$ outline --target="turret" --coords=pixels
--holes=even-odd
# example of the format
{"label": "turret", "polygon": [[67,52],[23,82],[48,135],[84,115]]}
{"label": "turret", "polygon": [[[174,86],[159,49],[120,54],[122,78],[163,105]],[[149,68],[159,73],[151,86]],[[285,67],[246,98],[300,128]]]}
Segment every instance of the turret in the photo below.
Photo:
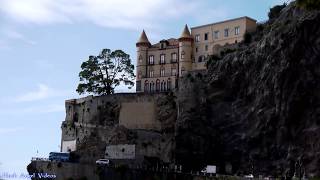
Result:
{"label": "turret", "polygon": [[184,75],[189,71],[192,69],[192,47],[193,39],[190,33],[189,29],[187,25],[186,24],[179,39],[179,75],[180,77]]}
{"label": "turret", "polygon": [[137,50],[137,69],[136,76],[137,74],[136,81],[136,90],[137,92],[141,92],[142,90],[142,86],[141,79],[147,75],[147,53],[148,49],[151,45],[151,44],[148,39],[144,30],[143,30],[140,37],[137,42],[136,44]]}

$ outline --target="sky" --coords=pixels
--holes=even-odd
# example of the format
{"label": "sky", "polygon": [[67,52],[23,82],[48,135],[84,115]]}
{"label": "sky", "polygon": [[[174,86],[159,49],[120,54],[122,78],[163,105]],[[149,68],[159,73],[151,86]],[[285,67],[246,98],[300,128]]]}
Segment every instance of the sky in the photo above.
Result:
{"label": "sky", "polygon": [[[65,117],[64,100],[80,97],[75,90],[79,81],[80,64],[87,59],[89,55],[98,55],[101,49],[108,48],[113,50],[120,49],[130,54],[133,64],[136,64],[136,49],[135,44],[144,28],[151,43],[155,43],[162,39],[166,39],[179,36],[185,24],[191,27],[243,16],[248,16],[260,21],[267,20],[268,9],[275,5],[280,4],[288,0],[152,0],[5,0],[0,0],[0,124],[0,173],[27,173],[26,168],[33,156],[47,157],[50,151],[59,151],[60,147],[61,130],[60,126]],[[121,93],[129,90],[124,87],[119,87],[116,91]]]}

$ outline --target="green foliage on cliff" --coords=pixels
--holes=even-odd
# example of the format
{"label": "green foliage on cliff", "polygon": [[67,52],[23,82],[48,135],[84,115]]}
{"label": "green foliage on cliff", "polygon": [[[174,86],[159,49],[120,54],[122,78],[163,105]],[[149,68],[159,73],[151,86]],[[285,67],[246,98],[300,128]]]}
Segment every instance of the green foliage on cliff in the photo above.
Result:
{"label": "green foliage on cliff", "polygon": [[269,19],[273,19],[278,17],[279,16],[282,9],[288,5],[285,3],[282,5],[277,5],[271,8],[270,9],[270,10],[268,14]]}
{"label": "green foliage on cliff", "polygon": [[208,58],[208,62],[207,60],[206,65],[207,69],[210,65],[211,64],[216,61],[220,60],[221,58],[219,56],[215,55],[210,55]]}
{"label": "green foliage on cliff", "polygon": [[300,7],[310,10],[319,10],[320,8],[320,1],[318,0],[297,0],[296,2],[298,7]]}
{"label": "green foliage on cliff", "polygon": [[134,66],[131,62],[130,56],[121,50],[112,51],[109,49],[103,49],[98,56],[89,56],[88,60],[82,63],[81,68],[81,72],[79,73],[80,81],[76,91],[80,94],[89,93],[100,95],[114,94],[114,88],[120,85],[121,81],[130,88],[134,86],[134,81],[135,77],[134,72]]}

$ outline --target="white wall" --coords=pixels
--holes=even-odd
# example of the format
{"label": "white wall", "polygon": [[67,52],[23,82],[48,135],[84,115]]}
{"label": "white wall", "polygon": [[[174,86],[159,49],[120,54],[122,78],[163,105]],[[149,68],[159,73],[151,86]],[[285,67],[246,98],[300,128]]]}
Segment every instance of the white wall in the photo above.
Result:
{"label": "white wall", "polygon": [[69,152],[69,150],[74,151],[76,150],[76,140],[72,140],[70,141],[62,141],[62,150],[61,148],[62,152]]}

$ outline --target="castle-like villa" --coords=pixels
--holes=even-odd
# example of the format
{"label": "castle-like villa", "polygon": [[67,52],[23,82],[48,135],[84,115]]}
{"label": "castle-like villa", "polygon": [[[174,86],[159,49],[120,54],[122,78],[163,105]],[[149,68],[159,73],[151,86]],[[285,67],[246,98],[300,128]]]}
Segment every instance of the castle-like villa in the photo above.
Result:
{"label": "castle-like villa", "polygon": [[178,87],[178,78],[184,76],[187,72],[205,70],[207,57],[210,55],[218,54],[223,46],[235,44],[242,41],[245,33],[255,31],[256,27],[256,20],[248,17],[242,17],[195,27],[191,27],[191,34],[187,25],[186,24],[179,39],[171,38],[166,40],[162,40],[158,43],[151,45],[144,30],[136,44],[137,50],[137,71],[136,92],[158,92],[169,91]]}

